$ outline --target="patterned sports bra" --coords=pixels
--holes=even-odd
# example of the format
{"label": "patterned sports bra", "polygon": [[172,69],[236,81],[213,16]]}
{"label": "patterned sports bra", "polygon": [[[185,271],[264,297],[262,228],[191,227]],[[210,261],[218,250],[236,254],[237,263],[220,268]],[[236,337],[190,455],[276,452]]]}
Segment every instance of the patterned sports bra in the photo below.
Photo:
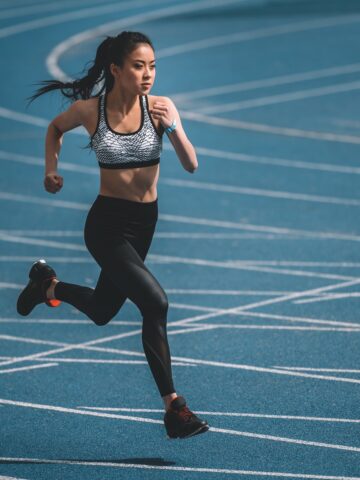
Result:
{"label": "patterned sports bra", "polygon": [[160,161],[160,156],[162,149],[162,135],[157,131],[149,112],[149,108],[148,99],[146,95],[139,96],[141,111],[141,125],[137,131],[129,133],[120,133],[112,130],[107,119],[106,108],[107,93],[99,97],[98,106],[98,121],[96,129],[90,140],[91,148],[95,151],[98,161],[99,167],[107,169],[119,169],[145,167],[158,164]]}

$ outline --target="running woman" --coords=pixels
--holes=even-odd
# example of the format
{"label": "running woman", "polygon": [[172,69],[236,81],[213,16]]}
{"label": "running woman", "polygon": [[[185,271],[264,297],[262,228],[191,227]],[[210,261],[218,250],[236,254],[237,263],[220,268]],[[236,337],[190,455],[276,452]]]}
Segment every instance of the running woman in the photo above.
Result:
{"label": "running woman", "polygon": [[169,438],[184,438],[205,432],[209,429],[208,423],[200,419],[189,409],[183,396],[177,395],[173,383],[170,352],[167,336],[168,301],[166,293],[157,280],[144,264],[154,233],[158,217],[157,187],[163,133],[166,132],[184,169],[192,174],[198,166],[195,150],[185,134],[178,112],[172,100],[167,97],[148,95],[155,80],[155,54],[152,42],[145,34],[125,31],[114,37],[109,36],[98,46],[94,63],[84,77],[68,83],[46,79],[30,100],[50,91],[60,89],[62,94],[73,101],[68,110],[55,117],[49,124],[46,137],[44,186],[47,192],[55,194],[63,188],[63,177],[56,171],[64,133],[82,125],[89,132],[91,149],[95,151],[100,169],[100,191],[88,213],[84,229],[84,242],[101,269],[95,289],[58,280],[55,270],[42,259],[32,264],[29,273],[29,281],[18,297],[17,310],[20,315],[28,316],[36,305],[44,303],[50,307],[57,307],[63,302],[70,304],[88,316],[96,325],[104,326],[115,316],[128,297],[138,307],[142,316],[142,343],[148,363],[164,403],[164,424]]}

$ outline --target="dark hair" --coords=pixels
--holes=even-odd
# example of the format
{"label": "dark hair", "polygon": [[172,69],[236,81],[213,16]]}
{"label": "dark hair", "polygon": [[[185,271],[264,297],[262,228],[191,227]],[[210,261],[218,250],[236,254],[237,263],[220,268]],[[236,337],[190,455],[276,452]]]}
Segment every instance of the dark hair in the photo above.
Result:
{"label": "dark hair", "polygon": [[114,78],[110,70],[110,64],[113,63],[122,68],[125,59],[132,51],[136,49],[138,44],[143,43],[147,43],[154,50],[151,40],[145,35],[139,32],[124,31],[114,37],[107,36],[103,42],[98,46],[93,64],[88,70],[85,76],[70,82],[62,82],[58,80],[44,80],[39,83],[44,85],[35,92],[29,99],[29,104],[39,96],[53,90],[59,89],[64,96],[75,101],[79,99],[87,99],[92,96],[92,92],[95,86],[104,80],[105,82],[95,96],[99,96],[104,90],[109,91],[113,88]]}

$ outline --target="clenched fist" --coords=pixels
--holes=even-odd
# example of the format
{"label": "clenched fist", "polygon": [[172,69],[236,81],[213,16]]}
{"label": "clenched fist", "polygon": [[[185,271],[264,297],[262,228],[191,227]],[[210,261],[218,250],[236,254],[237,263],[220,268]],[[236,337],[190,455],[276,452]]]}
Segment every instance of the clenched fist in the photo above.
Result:
{"label": "clenched fist", "polygon": [[44,184],[45,190],[49,192],[50,193],[57,193],[62,188],[63,184],[63,177],[59,175],[55,172],[51,172],[47,174],[46,175],[44,179]]}
{"label": "clenched fist", "polygon": [[170,127],[175,117],[175,110],[172,106],[168,106],[167,104],[157,101],[153,104],[152,110],[151,108],[150,112],[156,119],[160,119],[160,121],[163,127],[166,128]]}

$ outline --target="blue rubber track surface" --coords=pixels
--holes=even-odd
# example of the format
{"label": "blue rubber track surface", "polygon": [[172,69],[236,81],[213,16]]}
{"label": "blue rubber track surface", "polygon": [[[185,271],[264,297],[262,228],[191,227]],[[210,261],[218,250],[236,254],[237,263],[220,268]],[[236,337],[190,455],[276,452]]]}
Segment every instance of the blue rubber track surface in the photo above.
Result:
{"label": "blue rubber track surface", "polygon": [[[359,345],[360,226],[359,222],[360,72],[360,2],[353,0],[191,0],[82,1],[4,0],[0,2],[1,87],[0,118],[0,269],[0,479],[104,480],[123,479],[188,480],[274,478],[333,480],[360,478]],[[166,291],[170,302],[168,329],[176,391],[185,396],[191,409],[210,422],[210,432],[182,441],[168,441],[163,424],[163,406],[142,350],[140,312],[129,300],[107,327],[96,327],[86,316],[64,303],[56,310],[40,304],[28,318],[16,314],[16,300],[33,262],[44,257],[55,269],[60,280],[94,287],[100,270],[83,243],[83,227],[87,213],[99,190],[99,174],[95,155],[84,148],[89,140],[81,127],[66,134],[59,161],[59,172],[64,178],[64,188],[54,196],[43,189],[45,135],[48,123],[68,106],[59,93],[44,95],[26,109],[26,100],[41,79],[79,77],[104,35],[114,35],[125,29],[148,33],[156,48],[157,78],[151,94],[169,96],[178,108],[186,133],[198,152],[199,169],[191,176],[183,169],[169,141],[165,138],[158,186],[160,219],[146,263]]]}

